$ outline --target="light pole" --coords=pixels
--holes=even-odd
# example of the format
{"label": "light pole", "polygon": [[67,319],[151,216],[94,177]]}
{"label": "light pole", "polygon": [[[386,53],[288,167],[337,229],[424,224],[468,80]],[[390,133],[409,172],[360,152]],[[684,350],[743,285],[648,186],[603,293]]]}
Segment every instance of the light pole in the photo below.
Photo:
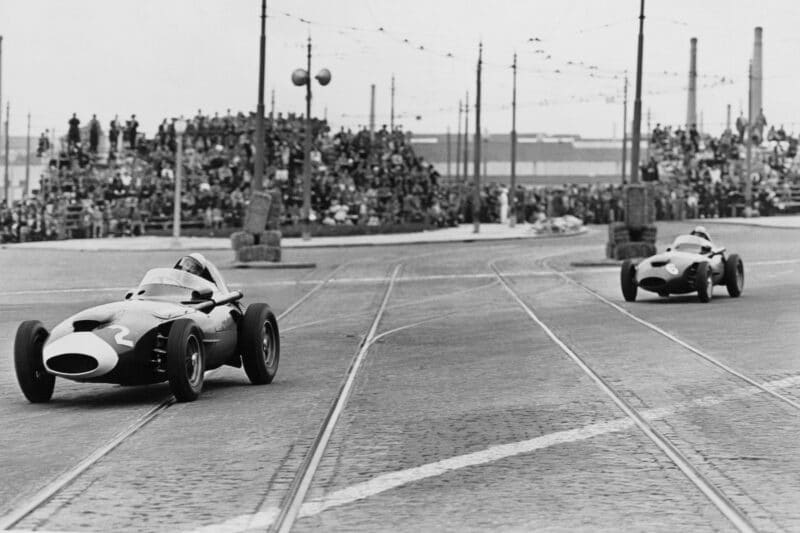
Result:
{"label": "light pole", "polygon": [[176,246],[180,246],[181,218],[181,190],[183,167],[182,169],[183,136],[187,125],[185,119],[181,116],[175,123],[175,130],[177,137],[177,144],[175,166],[174,189],[173,231],[173,239]]}
{"label": "light pole", "polygon": [[[307,47],[307,69],[297,69],[291,74],[292,81],[295,86],[306,86],[306,119],[304,145],[304,169],[303,206],[302,217],[304,226],[302,234],[303,240],[310,240],[311,188],[311,166],[310,162],[311,142],[311,104],[312,98],[310,73],[311,69],[311,39],[309,35]],[[331,73],[328,69],[324,68],[319,71],[315,77],[322,87],[326,85],[331,81]]]}
{"label": "light pole", "polygon": [[509,226],[513,228],[516,223],[516,159],[517,143],[516,120],[516,106],[517,84],[517,55],[515,51],[513,58],[513,63],[512,67],[513,73],[512,104],[512,118],[511,141],[511,163],[510,190],[508,196],[508,208],[510,213],[509,220]]}

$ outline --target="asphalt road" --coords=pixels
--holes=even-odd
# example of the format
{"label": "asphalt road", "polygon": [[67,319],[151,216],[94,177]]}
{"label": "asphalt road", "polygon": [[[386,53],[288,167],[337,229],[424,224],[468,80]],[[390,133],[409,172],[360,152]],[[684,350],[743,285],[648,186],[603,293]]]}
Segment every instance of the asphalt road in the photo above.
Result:
{"label": "asphalt road", "polygon": [[[554,240],[286,251],[286,261],[315,261],[316,270],[222,270],[229,284],[244,291],[246,302],[267,301],[281,314],[312,289],[314,293],[280,319],[282,355],[278,376],[271,386],[250,386],[242,370],[227,367],[208,375],[203,395],[195,403],[170,405],[13,527],[57,531],[254,531],[275,527],[357,353],[364,352],[349,394],[294,521],[292,530],[396,531],[573,530],[711,531],[744,529],[800,532],[800,407],[800,367],[796,303],[800,281],[800,231],[707,224],[714,238],[744,258],[747,280],[743,297],[732,300],[720,286],[708,305],[690,296],[665,298],[641,293],[636,303],[622,301],[617,267],[573,267],[572,260],[601,259],[605,232]],[[172,252],[80,252],[7,249],[0,250],[0,460],[0,517],[8,514],[170,396],[167,385],[132,388],[58,381],[52,403],[31,406],[18,391],[12,364],[13,337],[19,321],[35,317],[48,326],[83,308],[120,298],[149,268],[173,263]],[[687,226],[660,224],[662,245]],[[206,254],[223,267],[232,260],[229,252]],[[646,431],[621,409],[620,402],[641,415]],[[380,318],[370,345],[361,345],[378,313]],[[659,438],[675,451],[666,454]]]}

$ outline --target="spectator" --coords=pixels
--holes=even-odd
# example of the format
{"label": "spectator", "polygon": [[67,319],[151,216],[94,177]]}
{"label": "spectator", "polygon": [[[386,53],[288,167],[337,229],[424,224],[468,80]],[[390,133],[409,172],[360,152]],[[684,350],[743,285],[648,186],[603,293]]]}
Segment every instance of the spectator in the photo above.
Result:
{"label": "spectator", "polygon": [[80,143],[80,129],[79,131],[80,120],[77,118],[76,113],[73,113],[72,118],[68,122],[69,127],[68,130],[68,144],[70,148],[77,147]]}
{"label": "spectator", "polygon": [[119,147],[118,144],[120,128],[119,120],[117,115],[115,115],[114,119],[110,122],[109,127],[109,137],[110,151],[116,153]]}
{"label": "spectator", "polygon": [[97,153],[100,135],[100,124],[95,114],[93,114],[91,119],[89,123],[89,133],[90,145],[89,149],[90,153],[95,154]]}

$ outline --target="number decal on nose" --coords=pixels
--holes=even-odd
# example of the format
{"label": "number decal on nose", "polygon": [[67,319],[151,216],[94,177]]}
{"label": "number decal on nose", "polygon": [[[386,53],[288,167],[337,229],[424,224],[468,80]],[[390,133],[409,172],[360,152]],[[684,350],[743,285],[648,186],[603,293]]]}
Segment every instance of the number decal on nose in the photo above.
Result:
{"label": "number decal on nose", "polygon": [[125,338],[131,331],[126,327],[121,325],[113,325],[108,327],[111,329],[115,329],[119,331],[114,337],[114,339],[117,344],[127,346],[132,348],[134,345],[133,341]]}

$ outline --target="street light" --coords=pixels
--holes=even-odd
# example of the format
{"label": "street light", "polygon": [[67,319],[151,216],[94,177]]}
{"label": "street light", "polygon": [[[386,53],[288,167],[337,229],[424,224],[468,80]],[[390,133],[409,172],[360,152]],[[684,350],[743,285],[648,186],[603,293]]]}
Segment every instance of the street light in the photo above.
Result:
{"label": "street light", "polygon": [[[310,74],[311,70],[311,39],[309,36],[307,47],[307,69],[297,69],[291,74],[292,81],[295,86],[306,86],[306,117],[304,151],[304,169],[303,206],[302,217],[304,224],[302,235],[304,240],[310,240],[311,186],[311,167],[310,163],[311,141],[311,99],[312,99]],[[315,77],[321,86],[326,86],[331,80],[331,73],[328,69],[324,68],[319,71]]]}
{"label": "street light", "polygon": [[182,115],[175,123],[175,128],[177,145],[175,165],[174,188],[174,202],[173,225],[173,238],[175,246],[180,246],[181,216],[181,197],[182,167],[183,137],[187,124]]}

